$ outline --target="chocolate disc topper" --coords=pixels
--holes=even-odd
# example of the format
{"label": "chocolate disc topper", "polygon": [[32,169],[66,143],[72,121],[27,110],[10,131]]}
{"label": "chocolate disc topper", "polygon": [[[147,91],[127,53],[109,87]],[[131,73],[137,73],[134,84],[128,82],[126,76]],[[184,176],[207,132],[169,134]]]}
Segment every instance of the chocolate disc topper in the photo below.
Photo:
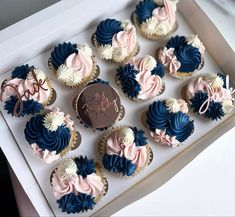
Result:
{"label": "chocolate disc topper", "polygon": [[101,83],[95,83],[90,85],[83,89],[81,93],[78,95],[75,107],[79,118],[82,122],[88,126],[93,128],[100,129],[108,127],[112,125],[118,118],[121,111],[121,103],[120,98],[118,94],[109,84]]}

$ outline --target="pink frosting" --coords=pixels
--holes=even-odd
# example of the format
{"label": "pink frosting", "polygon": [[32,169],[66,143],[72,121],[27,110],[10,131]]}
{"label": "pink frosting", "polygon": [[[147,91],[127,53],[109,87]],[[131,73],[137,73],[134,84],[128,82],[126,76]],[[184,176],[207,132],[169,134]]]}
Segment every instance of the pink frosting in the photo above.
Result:
{"label": "pink frosting", "polygon": [[167,0],[162,1],[164,2],[164,6],[162,7],[158,7],[154,9],[152,13],[153,17],[155,17],[158,22],[162,22],[168,20],[171,25],[174,25],[176,19],[175,15],[176,9],[175,3],[173,3]]}
{"label": "pink frosting", "polygon": [[[34,90],[33,82],[29,80],[25,80],[17,78],[14,78],[6,83],[6,84],[13,85],[18,91],[20,95],[23,95],[26,90],[28,90],[32,93]],[[40,87],[39,92],[37,92],[33,95],[31,95],[30,94],[29,99],[32,99],[40,103],[44,103],[49,97],[51,93],[51,91],[48,86],[46,81],[42,86],[44,88],[48,90],[44,90],[41,88]],[[17,94],[14,90],[14,89],[8,86],[4,89],[3,98],[3,100],[5,100],[11,96],[16,96]],[[23,100],[27,100],[24,96],[22,99]]]}
{"label": "pink frosting", "polygon": [[136,46],[136,31],[135,27],[132,26],[131,28],[127,30],[121,31],[114,35],[112,39],[112,44],[113,48],[121,48],[122,52],[122,53],[124,56],[128,56],[131,52],[133,52]]}
{"label": "pink frosting", "polygon": [[87,54],[82,50],[79,50],[77,54],[75,53],[74,53],[67,57],[67,58],[65,61],[65,65],[69,68],[78,73],[83,77],[85,77],[89,76],[92,70],[93,64],[93,62],[92,57]]}
{"label": "pink frosting", "polygon": [[160,143],[164,145],[167,145],[171,147],[176,147],[180,145],[180,142],[176,139],[175,135],[174,137],[170,137],[170,136],[166,134],[165,130],[156,129],[155,132],[150,131],[150,134],[156,142]]}
{"label": "pink frosting", "polygon": [[91,174],[84,178],[81,176],[75,175],[71,177],[68,179],[62,179],[55,173],[54,172],[52,179],[52,185],[54,190],[54,194],[57,199],[61,198],[63,196],[72,192],[76,194],[83,193],[92,195],[96,197],[96,196],[100,195],[104,187],[104,183],[102,182],[102,178],[94,173]]}
{"label": "pink frosting", "polygon": [[53,151],[51,152],[46,149],[44,150],[40,149],[38,145],[36,143],[32,143],[34,144],[31,144],[31,147],[33,151],[33,153],[46,163],[49,164],[56,160],[58,160],[60,157],[60,155],[55,153],[57,152],[55,151]]}
{"label": "pink frosting", "polygon": [[195,93],[199,91],[206,91],[206,89],[205,82],[201,82],[203,81],[203,78],[202,77],[198,77],[200,78],[191,81],[188,85],[187,91],[187,95],[189,99],[194,97]]}
{"label": "pink frosting", "polygon": [[177,101],[180,107],[180,111],[184,113],[188,113],[188,106],[186,102],[182,99],[178,99]]}
{"label": "pink frosting", "polygon": [[121,143],[117,133],[113,133],[107,140],[106,147],[106,153],[109,155],[118,155],[122,157],[123,156],[128,159],[132,161],[137,167],[142,167],[146,164],[147,158],[147,151],[146,147],[138,147],[134,144],[136,143],[129,144],[125,144]]}
{"label": "pink frosting", "polygon": [[177,59],[177,58],[174,54],[174,48],[170,48],[168,49],[164,48],[161,53],[159,57],[162,63],[167,69],[169,73],[174,75],[175,73],[176,75],[177,70],[180,68],[181,64]]}

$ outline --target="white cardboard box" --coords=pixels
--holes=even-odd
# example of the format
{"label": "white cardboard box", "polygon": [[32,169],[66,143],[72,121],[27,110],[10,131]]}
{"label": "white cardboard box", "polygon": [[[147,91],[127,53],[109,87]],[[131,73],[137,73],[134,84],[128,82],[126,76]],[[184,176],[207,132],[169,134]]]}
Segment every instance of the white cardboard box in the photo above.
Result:
{"label": "white cardboard box", "polygon": [[[86,0],[66,0],[58,3],[8,28],[0,32],[0,82],[9,74],[8,70],[19,64],[26,62],[48,71],[47,60],[50,54],[47,50],[59,42],[69,39],[76,41],[90,43],[90,35],[95,29],[94,25],[101,20],[108,17],[129,18],[137,1],[109,0],[90,1]],[[217,123],[208,123],[194,116],[196,127],[195,132],[187,141],[182,148],[170,149],[151,143],[154,154],[153,163],[142,173],[135,178],[123,179],[106,173],[109,183],[109,191],[105,198],[91,211],[86,214],[91,215],[110,215],[121,208],[154,190],[166,182],[211,143],[235,125],[235,114],[233,113]],[[33,155],[23,135],[23,126],[28,118],[23,120],[9,117],[3,110],[1,105],[0,127],[2,139],[0,144],[14,171],[40,216],[65,216],[58,208],[49,183],[49,175],[56,164],[45,165]],[[235,75],[234,52],[194,0],[181,0],[178,5],[181,13],[177,14],[180,26],[176,34],[190,34],[194,31],[198,33],[208,50],[205,67],[202,71],[217,72],[221,70],[229,74],[233,85],[235,81]],[[96,144],[101,132],[92,133],[83,128],[77,121],[76,125],[83,137],[83,142],[79,148],[68,155],[72,157],[81,154],[85,154],[99,160],[96,150]],[[127,115],[120,124],[131,123],[144,129],[139,119],[135,119],[131,112],[135,111],[141,113],[150,103],[137,104],[129,101],[120,91],[123,103],[126,108]],[[76,92],[61,86],[53,79],[53,85],[57,91],[58,98],[55,104],[61,106],[64,111],[72,114],[75,120],[75,115],[67,98],[74,96]],[[171,96],[180,97],[180,88],[184,82],[164,76],[167,88],[162,98]],[[97,57],[101,70],[101,78],[108,80],[116,87],[113,71],[116,67],[103,62]],[[141,46],[140,54],[155,53],[153,47],[158,47],[164,43],[149,41],[138,35]]]}

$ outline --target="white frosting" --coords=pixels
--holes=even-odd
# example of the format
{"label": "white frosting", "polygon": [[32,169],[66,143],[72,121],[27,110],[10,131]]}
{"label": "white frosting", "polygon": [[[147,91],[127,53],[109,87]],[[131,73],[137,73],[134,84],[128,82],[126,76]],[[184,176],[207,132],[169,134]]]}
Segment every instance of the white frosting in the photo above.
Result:
{"label": "white frosting", "polygon": [[158,24],[157,20],[153,17],[152,17],[148,19],[140,25],[141,31],[146,34],[153,35],[156,33],[157,24]]}
{"label": "white frosting", "polygon": [[66,83],[66,84],[71,85],[78,84],[80,83],[82,79],[82,75],[78,73],[77,73],[71,69],[66,66],[67,65],[61,64],[63,65],[60,65],[57,71],[57,75],[59,80]]}
{"label": "white frosting", "polygon": [[116,48],[114,48],[113,51],[113,56],[112,57],[114,61],[119,62],[123,61],[125,58],[125,57],[122,52],[122,49],[118,47]]}
{"label": "white frosting", "polygon": [[178,99],[173,98],[169,98],[165,100],[166,105],[168,110],[171,112],[175,113],[180,111],[180,105],[177,100]]}
{"label": "white frosting", "polygon": [[86,44],[77,44],[77,48],[80,50],[81,50],[86,54],[89,56],[92,56],[92,49]]}
{"label": "white frosting", "polygon": [[98,46],[97,51],[99,55],[102,59],[106,59],[107,60],[112,59],[113,51],[113,49],[111,45],[109,44],[107,45],[102,45]]}
{"label": "white frosting", "polygon": [[56,131],[59,126],[61,126],[64,122],[64,117],[63,113],[59,113],[51,112],[47,114],[46,114],[44,118],[43,119],[43,124],[48,130],[52,131]]}
{"label": "white frosting", "polygon": [[218,76],[215,74],[210,74],[206,76],[205,79],[213,88],[223,88],[224,83],[223,79],[219,76]]}
{"label": "white frosting", "polygon": [[192,35],[188,37],[187,38],[187,42],[188,44],[193,46],[199,49],[202,45],[202,43],[198,37],[198,35]]}
{"label": "white frosting", "polygon": [[143,60],[142,60],[144,65],[145,65],[147,70],[151,71],[152,70],[156,67],[157,63],[156,61],[152,56],[148,55],[146,57],[145,56]]}
{"label": "white frosting", "polygon": [[[36,76],[38,81],[40,80],[43,81],[46,79],[46,75],[42,70],[38,69],[35,69],[33,70]],[[32,83],[36,81],[35,80],[33,76],[32,72],[31,70],[28,74],[26,79],[32,82]]]}
{"label": "white frosting", "polygon": [[56,172],[59,177],[63,179],[67,179],[71,177],[72,176],[76,175],[77,169],[76,163],[71,159],[66,159],[64,160],[59,164],[57,169]]}
{"label": "white frosting", "polygon": [[132,129],[127,127],[125,128],[120,129],[117,133],[118,140],[123,144],[125,145],[129,145],[133,144],[134,140],[135,136],[134,138],[134,133]]}
{"label": "white frosting", "polygon": [[225,114],[231,111],[234,107],[232,100],[226,99],[225,98],[222,102],[222,108]]}
{"label": "white frosting", "polygon": [[124,20],[123,22],[122,20],[121,26],[124,30],[128,30],[132,28],[133,26],[128,20]]}
{"label": "white frosting", "polygon": [[161,22],[158,24],[156,29],[155,30],[155,34],[160,35],[165,35],[169,33],[172,29],[172,25],[170,24],[168,20]]}

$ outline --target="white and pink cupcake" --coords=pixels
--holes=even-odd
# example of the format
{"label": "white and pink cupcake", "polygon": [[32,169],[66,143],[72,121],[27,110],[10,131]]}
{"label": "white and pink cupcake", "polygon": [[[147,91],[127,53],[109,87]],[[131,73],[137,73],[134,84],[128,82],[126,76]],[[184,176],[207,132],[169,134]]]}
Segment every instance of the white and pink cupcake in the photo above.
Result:
{"label": "white and pink cupcake", "polygon": [[81,141],[80,134],[75,130],[74,125],[74,121],[71,120],[70,115],[64,113],[57,107],[45,110],[40,114],[32,117],[27,123],[24,131],[25,137],[31,148],[34,154],[40,158],[44,162],[48,164],[62,157],[71,150],[73,150],[79,146]]}
{"label": "white and pink cupcake", "polygon": [[134,56],[136,55],[139,49],[139,46],[137,42],[136,31],[135,27],[131,23],[127,21],[125,22],[121,22],[115,19],[108,19],[101,21],[98,25],[96,30],[92,37],[92,42],[101,58],[113,62],[118,63],[122,63],[126,62]]}
{"label": "white and pink cupcake", "polygon": [[86,44],[73,44],[69,42],[67,43],[65,42],[56,46],[51,53],[51,57],[49,59],[49,65],[50,69],[54,72],[59,82],[69,87],[78,87],[83,86],[98,77],[99,73],[99,68],[97,64],[94,56],[93,56],[91,48]]}
{"label": "white and pink cupcake", "polygon": [[159,63],[150,55],[145,56],[140,58],[134,58],[128,63],[119,67],[117,71],[116,79],[119,86],[120,85],[124,93],[131,99],[135,101],[147,101],[163,93],[165,87],[164,83],[162,79],[164,75],[164,68],[163,64]]}
{"label": "white and pink cupcake", "polygon": [[95,161],[86,157],[80,156],[73,159],[66,159],[60,162],[55,170],[51,174],[50,180],[54,195],[61,211],[69,214],[73,214],[87,211],[93,209],[98,202],[107,192],[108,188],[108,184],[106,179],[103,175],[100,167],[98,163],[94,162]]}

